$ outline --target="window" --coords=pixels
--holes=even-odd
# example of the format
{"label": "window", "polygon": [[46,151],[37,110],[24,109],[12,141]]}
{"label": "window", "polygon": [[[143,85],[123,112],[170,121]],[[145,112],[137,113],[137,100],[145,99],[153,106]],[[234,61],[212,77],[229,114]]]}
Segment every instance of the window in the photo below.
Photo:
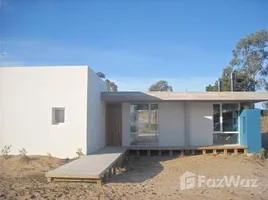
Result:
{"label": "window", "polygon": [[65,108],[52,108],[52,124],[57,124],[64,123],[65,121]]}
{"label": "window", "polygon": [[146,144],[157,143],[158,141],[158,137],[157,133],[158,127],[158,104],[131,104],[130,109],[130,121],[131,143],[132,145],[141,144]]}
{"label": "window", "polygon": [[223,126],[223,132],[234,131],[238,131],[238,104],[222,104],[222,108]]}
{"label": "window", "polygon": [[213,142],[215,144],[237,144],[238,142],[238,121],[240,105],[239,103],[224,103],[220,104],[214,104],[213,107],[213,125],[214,129]]}

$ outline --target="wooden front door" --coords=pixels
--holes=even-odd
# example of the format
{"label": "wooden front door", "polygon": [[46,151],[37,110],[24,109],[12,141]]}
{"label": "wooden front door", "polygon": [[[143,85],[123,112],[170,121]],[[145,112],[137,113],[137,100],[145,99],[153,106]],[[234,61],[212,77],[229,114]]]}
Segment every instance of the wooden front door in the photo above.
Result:
{"label": "wooden front door", "polygon": [[109,146],[122,146],[122,105],[120,104],[107,104],[106,107],[106,145]]}

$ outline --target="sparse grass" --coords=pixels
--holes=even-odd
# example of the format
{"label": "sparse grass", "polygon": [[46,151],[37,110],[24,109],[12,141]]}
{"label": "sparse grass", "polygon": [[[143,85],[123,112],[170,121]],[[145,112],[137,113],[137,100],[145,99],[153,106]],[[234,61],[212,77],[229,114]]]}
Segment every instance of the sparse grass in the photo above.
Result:
{"label": "sparse grass", "polygon": [[79,158],[85,155],[82,150],[82,148],[78,148],[77,152],[76,153],[78,158]]}
{"label": "sparse grass", "polygon": [[1,151],[2,154],[5,159],[11,158],[10,157],[9,153],[10,155],[12,145],[5,145],[3,149]]}
{"label": "sparse grass", "polygon": [[28,152],[27,152],[25,148],[21,148],[23,149],[19,150],[19,154],[21,157],[21,161],[27,163],[31,160],[30,159],[27,155]]}

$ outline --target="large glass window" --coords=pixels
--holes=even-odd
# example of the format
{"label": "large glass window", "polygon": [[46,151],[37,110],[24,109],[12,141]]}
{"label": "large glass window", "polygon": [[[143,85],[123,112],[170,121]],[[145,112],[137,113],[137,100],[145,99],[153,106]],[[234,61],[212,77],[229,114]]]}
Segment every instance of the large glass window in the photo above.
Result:
{"label": "large glass window", "polygon": [[223,103],[221,104],[214,104],[213,107],[213,122],[214,130],[213,143],[216,144],[237,144],[238,142],[238,124],[239,108],[239,104],[237,103]]}
{"label": "large glass window", "polygon": [[227,132],[238,131],[238,104],[222,104],[222,108],[223,126],[223,132]]}
{"label": "large glass window", "polygon": [[158,105],[156,104],[131,104],[130,109],[130,123],[131,141],[131,145],[148,144],[154,144],[158,142],[158,136],[157,132],[158,126]]}

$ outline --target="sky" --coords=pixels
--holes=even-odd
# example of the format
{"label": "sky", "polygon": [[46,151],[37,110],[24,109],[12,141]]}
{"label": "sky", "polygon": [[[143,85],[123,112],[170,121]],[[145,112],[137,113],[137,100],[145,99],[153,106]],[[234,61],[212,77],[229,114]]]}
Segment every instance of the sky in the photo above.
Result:
{"label": "sky", "polygon": [[227,66],[232,57],[232,51],[239,40],[249,34],[262,29],[268,29],[267,11],[268,7],[268,1],[264,0],[175,0],[116,0],[112,1],[104,0],[81,0],[77,1],[71,0],[0,0],[0,66],[79,65],[88,65],[96,72],[101,71],[111,80],[117,83],[119,91],[147,91],[150,85],[159,80],[166,80],[172,86],[174,91],[204,91],[206,86],[213,83],[221,74],[222,68]]}

